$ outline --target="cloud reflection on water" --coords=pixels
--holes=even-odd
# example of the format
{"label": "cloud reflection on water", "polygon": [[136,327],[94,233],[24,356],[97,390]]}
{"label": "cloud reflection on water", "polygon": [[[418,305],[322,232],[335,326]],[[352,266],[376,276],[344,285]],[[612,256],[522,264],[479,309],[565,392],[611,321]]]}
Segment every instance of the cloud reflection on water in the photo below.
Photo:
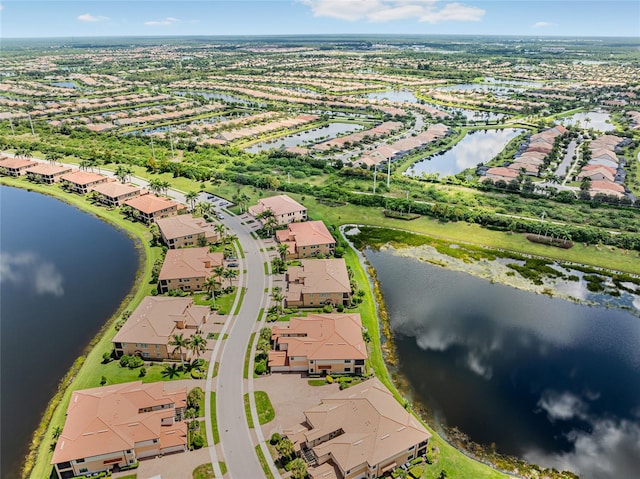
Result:
{"label": "cloud reflection on water", "polygon": [[56,297],[64,296],[63,277],[54,264],[38,257],[38,255],[32,252],[21,252],[16,254],[0,253],[0,282],[8,282],[17,286],[31,288],[36,294],[43,295],[49,294]]}

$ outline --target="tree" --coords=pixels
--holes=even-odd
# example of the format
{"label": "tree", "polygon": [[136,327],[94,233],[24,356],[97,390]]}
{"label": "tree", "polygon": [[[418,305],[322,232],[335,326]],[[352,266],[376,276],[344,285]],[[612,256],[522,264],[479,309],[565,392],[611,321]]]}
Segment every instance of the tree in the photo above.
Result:
{"label": "tree", "polygon": [[151,192],[155,194],[159,194],[162,190],[162,181],[158,179],[153,179],[148,182],[148,188]]}
{"label": "tree", "polygon": [[166,377],[170,379],[174,379],[173,378],[178,376],[180,371],[180,370],[177,364],[173,363],[166,366],[165,367],[161,374]]}
{"label": "tree", "polygon": [[295,458],[289,465],[291,473],[291,477],[294,479],[304,479],[307,475],[307,466],[304,460],[300,458]]}
{"label": "tree", "polygon": [[289,250],[289,245],[285,243],[279,243],[277,249],[278,247],[278,252],[280,256],[283,261],[286,261],[286,257]]}
{"label": "tree", "polygon": [[289,438],[285,437],[276,445],[276,449],[279,454],[285,459],[289,459],[294,453],[294,444]]}
{"label": "tree", "polygon": [[189,203],[191,207],[191,208],[192,213],[195,209],[195,204],[197,199],[199,195],[199,193],[195,191],[188,191],[190,192],[186,193],[185,198]]}
{"label": "tree", "polygon": [[184,363],[183,350],[188,347],[188,340],[184,338],[182,333],[178,334],[174,334],[171,340],[167,343],[171,346],[175,346],[172,352],[173,355],[177,351],[179,352],[182,369],[184,370]]}
{"label": "tree", "polygon": [[218,233],[220,240],[223,240],[225,234],[226,228],[223,224],[219,223],[217,223],[214,227],[215,230],[217,234]]}
{"label": "tree", "polygon": [[200,402],[204,396],[203,390],[199,387],[195,387],[190,390],[187,396],[187,401],[188,407],[197,410],[200,408]]}
{"label": "tree", "polygon": [[223,276],[224,278],[229,280],[229,287],[231,287],[233,278],[237,277],[238,275],[238,271],[233,269],[225,269],[224,273],[223,271]]}
{"label": "tree", "polygon": [[194,334],[190,339],[188,345],[188,349],[199,359],[200,355],[206,351],[207,341],[199,334]]}
{"label": "tree", "polygon": [[248,195],[247,196],[244,192],[238,195],[238,202],[240,203],[241,207],[241,211],[244,212],[247,210],[247,204],[250,199]]}
{"label": "tree", "polygon": [[211,296],[213,306],[215,307],[215,291],[218,286],[220,286],[220,282],[217,280],[216,276],[209,276],[205,282],[205,286],[206,290]]}
{"label": "tree", "polygon": [[133,172],[131,168],[128,166],[122,165],[118,165],[116,168],[115,172],[115,176],[119,179],[121,183],[124,183],[129,180]]}

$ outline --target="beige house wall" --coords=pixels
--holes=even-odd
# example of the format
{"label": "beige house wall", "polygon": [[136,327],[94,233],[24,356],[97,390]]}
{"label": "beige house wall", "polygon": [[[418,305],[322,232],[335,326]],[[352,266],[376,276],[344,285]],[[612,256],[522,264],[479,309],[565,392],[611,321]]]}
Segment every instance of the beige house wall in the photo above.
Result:
{"label": "beige house wall", "polygon": [[160,282],[159,292],[162,294],[172,290],[177,290],[181,289],[186,292],[193,291],[200,291],[204,290],[205,277],[194,277],[190,278],[178,278],[162,280]]}
{"label": "beige house wall", "polygon": [[133,192],[124,194],[119,196],[112,197],[101,194],[100,197],[100,202],[107,205],[112,206],[120,206],[126,201],[130,199],[140,195],[139,191]]}
{"label": "beige house wall", "polygon": [[280,215],[276,215],[275,218],[279,225],[285,225],[289,223],[306,221],[307,217],[307,212],[306,207],[305,209],[293,212]]}
{"label": "beige house wall", "polygon": [[[349,304],[351,295],[349,293],[347,298],[343,298],[343,293],[303,293],[303,297],[301,306],[305,307],[311,307],[323,305],[329,303],[336,305],[341,304],[345,305]],[[292,306],[300,306],[291,302],[287,302]]]}
{"label": "beige house wall", "polygon": [[120,343],[121,347],[119,348],[115,347],[118,357],[122,351],[122,355],[136,356],[139,352],[142,358],[146,360],[180,359],[178,352],[175,355],[170,353],[167,344],[156,344],[134,343]]}
{"label": "beige house wall", "polygon": [[335,249],[335,242],[330,244],[325,244],[296,247],[296,253],[292,258],[298,259],[302,259],[316,256],[320,254],[327,256],[332,255]]}
{"label": "beige house wall", "polygon": [[356,374],[356,368],[360,368],[360,374],[364,373],[365,366],[364,364],[360,365],[356,365],[356,360],[352,359],[344,359],[342,360],[318,360],[310,361],[308,367],[309,373],[314,374],[320,374],[324,373],[329,374]]}

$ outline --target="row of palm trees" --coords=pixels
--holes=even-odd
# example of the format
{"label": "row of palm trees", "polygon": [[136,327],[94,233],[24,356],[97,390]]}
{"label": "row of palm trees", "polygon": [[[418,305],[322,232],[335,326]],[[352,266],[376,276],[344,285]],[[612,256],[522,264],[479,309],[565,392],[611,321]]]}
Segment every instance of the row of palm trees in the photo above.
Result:
{"label": "row of palm trees", "polygon": [[212,269],[213,275],[206,279],[205,286],[206,290],[211,296],[212,301],[215,308],[215,292],[218,287],[222,285],[222,279],[228,279],[229,283],[229,287],[232,287],[232,280],[238,276],[238,271],[234,269],[228,268],[223,267],[225,266],[218,266]]}
{"label": "row of palm trees", "polygon": [[201,354],[203,354],[206,350],[207,340],[199,333],[193,335],[189,338],[184,338],[183,333],[178,334],[174,334],[168,343],[169,345],[174,347],[171,354],[179,353],[182,369],[184,370],[185,366],[184,359],[184,351],[190,351],[199,359]]}

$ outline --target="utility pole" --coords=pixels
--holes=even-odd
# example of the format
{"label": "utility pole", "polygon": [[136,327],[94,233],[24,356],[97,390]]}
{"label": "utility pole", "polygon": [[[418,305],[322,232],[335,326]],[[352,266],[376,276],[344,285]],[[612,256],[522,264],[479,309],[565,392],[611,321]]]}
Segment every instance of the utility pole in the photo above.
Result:
{"label": "utility pole", "polygon": [[387,183],[387,188],[391,187],[390,186],[390,171],[391,159],[388,159],[387,162],[388,169],[387,174],[387,180],[386,185]]}
{"label": "utility pole", "polygon": [[287,172],[287,183],[290,184],[290,172]]}
{"label": "utility pole", "polygon": [[173,143],[171,130],[171,126],[169,126],[168,129],[169,129],[169,133],[170,143],[171,149],[172,159],[175,160],[174,149]]}
{"label": "utility pole", "polygon": [[32,133],[32,135],[35,139],[36,136],[34,130],[34,128],[31,116],[28,113],[28,116]]}
{"label": "utility pole", "polygon": [[155,153],[153,140],[153,136],[151,136],[151,145],[152,153],[152,157],[155,163],[156,158],[155,157]]}
{"label": "utility pole", "polygon": [[377,169],[377,165],[374,165],[374,174],[373,189],[373,193],[375,196],[376,191],[376,187]]}
{"label": "utility pole", "polygon": [[13,124],[11,117],[9,117],[9,121],[11,130],[14,137],[15,137],[14,125]]}

